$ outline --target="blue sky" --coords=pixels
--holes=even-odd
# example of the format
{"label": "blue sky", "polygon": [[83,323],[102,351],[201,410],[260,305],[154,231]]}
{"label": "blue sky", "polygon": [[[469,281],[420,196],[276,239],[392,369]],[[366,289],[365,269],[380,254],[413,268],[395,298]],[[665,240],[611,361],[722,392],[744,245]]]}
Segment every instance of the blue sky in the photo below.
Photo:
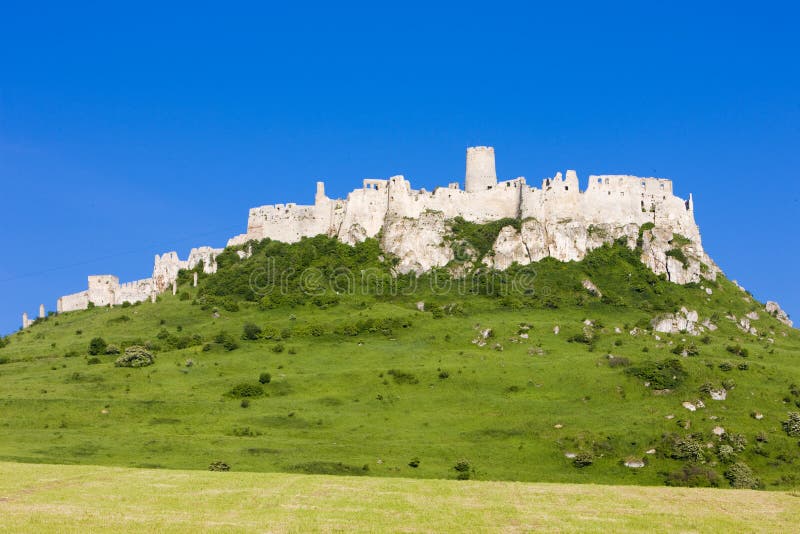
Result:
{"label": "blue sky", "polygon": [[800,10],[790,3],[576,3],[478,3],[314,4],[220,3],[155,4],[3,2],[0,31],[0,332],[7,333],[19,327],[21,311],[35,312],[42,301],[50,311],[59,295],[85,289],[88,274],[115,273],[124,281],[150,276],[153,254],[206,244],[221,246],[230,236],[244,231],[249,207],[278,201],[312,202],[315,180],[325,179],[330,196],[343,196],[364,178],[404,174],[417,187],[429,187],[463,179],[465,146],[480,144],[495,145],[500,178],[526,176],[530,183],[568,168],[576,169],[584,187],[589,173],[624,173],[672,178],[681,197],[693,193],[705,247],[730,277],[737,279],[761,299],[775,299],[800,319],[800,293],[796,284],[800,199],[800,46],[795,26]]}

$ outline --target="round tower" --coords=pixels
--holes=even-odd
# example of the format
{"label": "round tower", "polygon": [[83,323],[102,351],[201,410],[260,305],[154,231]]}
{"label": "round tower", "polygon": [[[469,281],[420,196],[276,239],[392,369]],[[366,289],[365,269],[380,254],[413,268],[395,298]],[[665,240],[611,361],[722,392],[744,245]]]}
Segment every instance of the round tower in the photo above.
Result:
{"label": "round tower", "polygon": [[493,187],[497,184],[497,180],[495,166],[495,156],[493,147],[479,146],[477,147],[467,147],[465,186],[465,190],[469,192],[484,191]]}

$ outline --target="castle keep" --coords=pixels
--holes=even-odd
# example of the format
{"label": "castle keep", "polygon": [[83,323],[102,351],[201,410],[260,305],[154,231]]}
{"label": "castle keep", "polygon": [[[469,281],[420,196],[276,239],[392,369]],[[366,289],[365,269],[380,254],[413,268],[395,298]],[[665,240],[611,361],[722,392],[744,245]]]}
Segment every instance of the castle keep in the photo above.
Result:
{"label": "castle keep", "polygon": [[[503,270],[516,262],[523,265],[549,257],[568,262],[582,259],[589,250],[623,238],[631,248],[642,247],[642,263],[676,283],[698,282],[703,278],[714,278],[719,270],[703,249],[691,194],[687,200],[675,197],[671,180],[623,175],[590,175],[587,188],[581,192],[575,170],[542,179],[539,187],[528,185],[524,176],[499,182],[495,171],[495,153],[493,147],[480,146],[467,148],[464,189],[457,181],[431,191],[413,189],[404,176],[363,180],[362,187],[349,193],[346,199],[332,199],[326,196],[324,182],[317,182],[314,205],[280,204],[250,208],[246,233],[231,238],[226,245],[237,246],[267,238],[290,243],[321,234],[352,244],[380,235],[382,250],[398,258],[396,272],[422,272],[447,265],[456,258],[448,237],[450,221],[458,217],[477,224],[507,218],[520,219],[519,230],[513,226],[503,227],[489,255],[480,260],[484,266]],[[205,273],[216,273],[216,258],[224,249],[201,247],[192,250],[187,260],[181,260],[174,251],[156,257],[151,278],[121,284],[115,275],[89,276],[87,290],[57,299],[58,313],[84,309],[90,305],[109,306],[155,299],[158,294],[171,289],[175,293],[178,271],[202,265]],[[23,328],[33,322],[23,315]]]}

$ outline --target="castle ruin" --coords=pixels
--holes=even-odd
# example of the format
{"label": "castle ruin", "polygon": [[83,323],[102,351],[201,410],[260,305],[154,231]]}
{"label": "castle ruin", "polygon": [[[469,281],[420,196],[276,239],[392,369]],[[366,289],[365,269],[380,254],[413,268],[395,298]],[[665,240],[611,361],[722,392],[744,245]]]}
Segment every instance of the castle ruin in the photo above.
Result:
{"label": "castle ruin", "polygon": [[[349,244],[380,236],[382,249],[398,258],[397,272],[422,272],[447,265],[456,257],[447,238],[450,222],[457,217],[477,224],[508,218],[520,221],[519,230],[512,225],[502,229],[489,255],[482,260],[485,266],[502,270],[514,263],[527,264],[549,256],[562,261],[580,261],[588,251],[610,242],[624,239],[631,248],[642,246],[642,263],[676,283],[687,283],[715,277],[719,270],[702,248],[699,229],[695,221],[692,195],[686,201],[674,195],[671,179],[619,175],[590,175],[587,188],[581,191],[577,174],[571,170],[542,179],[540,187],[528,185],[524,176],[499,182],[495,171],[495,151],[491,146],[468,147],[463,190],[457,181],[431,191],[412,189],[410,182],[400,175],[384,179],[364,179],[361,188],[351,191],[345,199],[331,199],[326,195],[324,182],[317,182],[314,205],[280,204],[250,208],[246,233],[229,239],[229,248],[268,238],[289,243],[322,234]],[[88,276],[88,290],[58,298],[57,313],[86,309],[89,305],[110,306],[156,299],[157,295],[175,287],[180,269],[193,269],[202,262],[204,273],[216,273],[216,258],[224,249],[204,247],[192,249],[187,260],[181,260],[174,251],[155,257],[152,277],[122,284],[114,275]],[[680,236],[681,255],[674,254],[676,236]],[[23,328],[31,323],[25,314]]]}

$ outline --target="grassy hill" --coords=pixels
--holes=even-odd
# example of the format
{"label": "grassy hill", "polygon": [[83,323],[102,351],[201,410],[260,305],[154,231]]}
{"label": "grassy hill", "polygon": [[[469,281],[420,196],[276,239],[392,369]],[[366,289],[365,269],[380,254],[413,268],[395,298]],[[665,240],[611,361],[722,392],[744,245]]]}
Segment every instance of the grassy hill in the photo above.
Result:
{"label": "grassy hill", "polygon": [[[191,287],[192,273],[182,271],[177,295],[162,295],[158,302],[50,316],[26,330],[9,336],[0,354],[0,461],[206,470],[214,460],[228,464],[232,470],[416,478],[468,478],[489,480],[650,485],[709,485],[785,489],[799,486],[800,445],[783,424],[800,406],[800,335],[763,312],[764,307],[723,277],[702,287],[672,285],[642,266],[635,253],[620,245],[595,250],[583,262],[561,263],[553,260],[474,277],[465,285],[438,271],[422,277],[390,277],[391,258],[383,258],[375,240],[351,247],[320,236],[291,245],[267,241],[254,245],[247,260],[231,249],[219,257],[219,273],[200,276],[199,288]],[[719,329],[700,336],[649,332],[650,319],[683,306],[712,321]],[[136,368],[114,366],[121,350],[142,345],[156,357],[154,365]],[[756,311],[759,336],[743,332],[727,317]],[[588,278],[602,291],[600,297],[581,286]],[[710,390],[727,389],[726,400],[711,400]],[[690,412],[681,403],[700,400],[706,406]],[[642,461],[646,466],[632,469],[623,463]]]}
{"label": "grassy hill", "polygon": [[321,531],[374,532],[445,532],[449,531],[512,532],[546,531],[555,532],[718,532],[722,531],[791,532],[800,520],[800,493],[733,491],[702,489],[459,481],[339,477],[312,475],[171,471],[83,466],[55,466],[0,463],[0,510],[4,528],[19,532],[198,532],[317,532]]}

